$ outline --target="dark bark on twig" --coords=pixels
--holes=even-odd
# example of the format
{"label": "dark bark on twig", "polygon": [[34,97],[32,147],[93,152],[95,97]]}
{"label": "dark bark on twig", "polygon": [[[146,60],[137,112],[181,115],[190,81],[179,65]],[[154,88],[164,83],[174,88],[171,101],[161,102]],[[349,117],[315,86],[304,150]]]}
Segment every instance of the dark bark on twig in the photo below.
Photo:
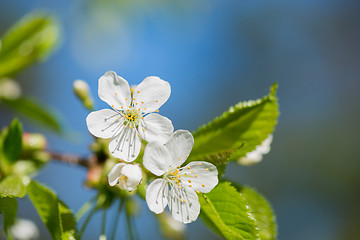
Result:
{"label": "dark bark on twig", "polygon": [[95,165],[97,161],[95,156],[93,155],[88,158],[81,157],[76,155],[72,155],[60,153],[52,152],[48,152],[53,160],[56,160],[64,163],[68,163],[77,165],[82,166],[88,168]]}

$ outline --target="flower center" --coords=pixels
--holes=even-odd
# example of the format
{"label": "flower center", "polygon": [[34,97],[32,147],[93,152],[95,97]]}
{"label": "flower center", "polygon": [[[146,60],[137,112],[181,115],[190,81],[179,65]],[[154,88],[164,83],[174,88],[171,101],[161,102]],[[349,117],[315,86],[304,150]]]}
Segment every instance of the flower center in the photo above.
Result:
{"label": "flower center", "polygon": [[179,171],[180,165],[179,167],[173,170],[170,170],[167,175],[168,179],[173,181],[177,184],[180,189],[182,188],[180,184],[181,182],[180,178],[182,177],[180,176],[185,176],[180,174],[180,169]]}
{"label": "flower center", "polygon": [[132,107],[131,107],[125,111],[124,112],[124,125],[130,125],[132,127],[138,127],[141,117],[142,119],[142,114],[136,108]]}

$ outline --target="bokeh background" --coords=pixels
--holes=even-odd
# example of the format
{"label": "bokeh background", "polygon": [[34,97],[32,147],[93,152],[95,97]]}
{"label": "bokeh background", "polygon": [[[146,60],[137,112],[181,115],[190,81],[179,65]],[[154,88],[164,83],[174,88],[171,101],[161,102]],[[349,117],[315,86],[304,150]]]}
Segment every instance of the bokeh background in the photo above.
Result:
{"label": "bokeh background", "polygon": [[[315,240],[360,239],[360,153],[359,149],[360,81],[360,2],[355,0],[320,0],[316,1],[262,0],[219,1],[209,0],[70,0],[55,1],[35,0],[0,0],[0,34],[4,33],[10,26],[27,13],[37,9],[48,10],[57,16],[62,26],[62,38],[57,50],[46,62],[32,66],[16,77],[27,95],[35,95],[42,101],[54,107],[61,115],[65,126],[72,134],[65,138],[54,135],[25,122],[25,130],[41,132],[49,136],[49,148],[57,151],[89,155],[88,145],[92,139],[88,132],[85,121],[87,112],[72,94],[72,84],[75,79],[83,79],[89,83],[97,108],[107,107],[97,96],[97,79],[108,70],[113,70],[133,84],[138,84],[147,76],[154,75],[171,82],[172,94],[169,100],[161,109],[161,113],[172,120],[175,128],[194,130],[240,101],[259,98],[266,94],[271,84],[276,81],[279,85],[280,118],[275,133],[271,151],[259,164],[249,167],[229,166],[226,174],[234,181],[254,187],[270,201],[277,216],[280,240]],[[95,192],[82,186],[86,173],[82,168],[69,166],[55,162],[50,164],[36,177],[57,192],[61,198],[76,212],[85,201],[94,196]],[[146,206],[142,205],[141,216],[135,221],[141,239],[161,239],[156,220]],[[20,203],[19,216],[35,220],[41,231],[41,239],[51,239],[27,198]],[[188,239],[220,239],[199,221],[187,225]],[[96,214],[84,235],[84,239],[94,239],[100,232],[101,214]],[[14,116],[12,112],[0,105],[0,127],[8,125]],[[125,219],[121,218],[118,228],[118,237],[125,238]]]}

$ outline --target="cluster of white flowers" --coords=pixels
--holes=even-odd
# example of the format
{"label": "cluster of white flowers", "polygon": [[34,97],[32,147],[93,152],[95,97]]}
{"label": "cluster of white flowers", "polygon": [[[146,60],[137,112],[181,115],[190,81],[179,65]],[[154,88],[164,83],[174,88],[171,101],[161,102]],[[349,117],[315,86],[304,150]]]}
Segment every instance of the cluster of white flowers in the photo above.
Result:
{"label": "cluster of white flowers", "polygon": [[157,114],[158,110],[167,100],[170,96],[171,90],[169,83],[157,77],[147,77],[136,87],[130,88],[128,82],[111,71],[104,74],[99,80],[98,94],[101,99],[110,105],[112,109],[104,109],[90,113],[86,120],[89,131],[96,137],[110,139],[109,148],[110,153],[122,161],[114,166],[108,174],[108,180],[110,187],[118,184],[120,188],[129,191],[135,190],[142,179],[142,173],[140,164],[128,164],[124,162],[133,162],[140,153],[142,139],[148,142],[144,151],[143,162],[144,167],[157,176],[163,176],[151,182],[146,191],[146,201],[150,210],[157,214],[163,212],[167,204],[175,220],[185,223],[189,223],[197,219],[200,209],[197,193],[208,193],[218,184],[218,173],[216,168],[213,164],[206,162],[190,162],[187,166],[181,167],[188,157],[194,144],[193,136],[189,131],[183,130],[175,131],[171,121],[167,118]]}

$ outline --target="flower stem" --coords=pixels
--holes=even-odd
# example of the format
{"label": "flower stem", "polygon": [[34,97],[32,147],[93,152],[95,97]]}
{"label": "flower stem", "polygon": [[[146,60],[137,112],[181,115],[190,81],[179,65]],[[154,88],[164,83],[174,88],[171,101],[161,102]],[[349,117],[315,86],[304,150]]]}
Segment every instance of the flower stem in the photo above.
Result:
{"label": "flower stem", "polygon": [[99,209],[96,205],[91,211],[88,216],[87,216],[83,225],[81,229],[79,234],[79,238],[77,239],[81,239],[83,233],[86,227],[94,213]]}
{"label": "flower stem", "polygon": [[125,201],[122,199],[119,200],[119,204],[118,211],[116,213],[114,221],[113,221],[114,223],[112,227],[111,236],[110,240],[114,240],[116,232],[116,227],[118,223],[121,211],[124,205]]}

